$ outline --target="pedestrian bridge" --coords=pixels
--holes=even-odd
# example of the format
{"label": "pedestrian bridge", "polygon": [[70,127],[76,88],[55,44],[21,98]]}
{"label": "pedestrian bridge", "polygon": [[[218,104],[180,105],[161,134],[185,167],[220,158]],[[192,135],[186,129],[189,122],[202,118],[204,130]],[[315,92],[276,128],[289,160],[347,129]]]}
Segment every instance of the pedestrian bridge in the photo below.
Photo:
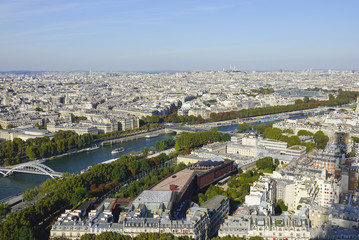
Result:
{"label": "pedestrian bridge", "polygon": [[18,165],[14,167],[0,167],[0,174],[1,174],[6,177],[10,175],[15,172],[26,173],[44,175],[50,176],[52,178],[59,177],[63,176],[61,172],[56,172],[44,164],[31,162],[32,163],[26,163]]}
{"label": "pedestrian bridge", "polygon": [[204,130],[200,130],[189,127],[174,125],[170,126],[166,126],[165,129],[168,131],[170,131],[178,133],[185,132],[189,132],[193,133],[194,132],[202,131]]}

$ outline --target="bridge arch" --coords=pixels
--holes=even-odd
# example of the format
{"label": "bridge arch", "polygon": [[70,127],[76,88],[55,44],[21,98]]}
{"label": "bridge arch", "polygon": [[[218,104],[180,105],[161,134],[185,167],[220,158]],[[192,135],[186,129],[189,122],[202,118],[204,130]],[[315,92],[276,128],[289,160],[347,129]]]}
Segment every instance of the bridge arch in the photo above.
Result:
{"label": "bridge arch", "polygon": [[53,179],[56,174],[56,172],[47,166],[43,164],[39,163],[24,163],[26,164],[22,164],[10,169],[6,172],[4,170],[0,171],[4,176],[7,176],[17,171],[21,172],[38,173],[47,175],[51,177]]}

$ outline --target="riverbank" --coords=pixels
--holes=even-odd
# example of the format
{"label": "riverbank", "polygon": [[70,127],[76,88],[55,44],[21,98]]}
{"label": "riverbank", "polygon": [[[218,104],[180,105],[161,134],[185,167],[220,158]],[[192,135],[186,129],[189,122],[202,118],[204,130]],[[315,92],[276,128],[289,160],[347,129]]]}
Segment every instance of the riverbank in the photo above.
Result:
{"label": "riverbank", "polygon": [[[167,133],[165,129],[159,129],[157,130],[149,131],[131,134],[132,135],[119,136],[109,140],[108,139],[104,140],[95,141],[95,144],[103,146],[106,145],[111,145],[116,143],[134,140],[144,138],[150,133],[153,134],[159,134],[157,135],[165,134]],[[49,157],[50,158],[44,158],[43,160],[47,161],[48,160],[52,160],[75,154],[77,154],[83,152],[95,150],[91,146],[90,148],[82,149],[58,155]]]}
{"label": "riverbank", "polygon": [[116,138],[109,140],[104,140],[100,142],[100,145],[109,145],[126,141],[134,140],[142,138],[146,138],[148,135],[152,136],[164,134],[168,133],[169,132],[165,129],[157,129],[159,130],[149,131],[145,132],[129,136],[122,137]]}
{"label": "riverbank", "polygon": [[[112,145],[105,145],[95,150],[82,152],[75,154],[64,156],[60,158],[54,158],[50,161],[47,161],[41,164],[43,164],[58,172],[66,172],[79,174],[83,170],[93,165],[105,162],[112,159],[117,159],[122,155],[141,151],[141,148],[145,147],[150,148],[155,146],[156,141],[161,141],[174,136],[174,134],[162,134],[156,137],[147,138],[143,137],[139,139],[126,138],[128,141],[119,142]],[[13,197],[24,192],[27,188],[33,188],[39,185],[48,178],[48,176],[22,173],[15,173],[6,177],[0,177],[0,199],[4,199],[9,197]],[[126,151],[116,154],[111,154],[112,149],[123,147]],[[155,134],[154,131],[150,133]]]}
{"label": "riverbank", "polygon": [[[158,135],[165,134],[168,132],[164,129],[159,129],[155,130],[136,133],[129,135],[115,137],[109,140],[110,139],[100,140],[96,141],[95,144],[99,146],[110,145],[121,142],[129,141],[144,138],[148,135]],[[89,147],[89,148],[74,150],[64,153],[57,155],[52,156],[47,158],[37,159],[21,162],[21,163],[9,166],[8,167],[12,168],[22,164],[29,163],[42,163],[51,160],[53,160],[73,155],[98,149],[98,148]]]}

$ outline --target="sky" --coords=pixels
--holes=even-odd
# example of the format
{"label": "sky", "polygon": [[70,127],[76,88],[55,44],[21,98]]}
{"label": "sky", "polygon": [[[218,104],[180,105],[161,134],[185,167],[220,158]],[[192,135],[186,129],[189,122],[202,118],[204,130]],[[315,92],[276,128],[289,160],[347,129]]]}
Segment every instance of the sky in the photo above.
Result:
{"label": "sky", "polygon": [[359,1],[354,0],[175,0],[17,0],[0,0],[0,70],[67,71],[81,70],[106,71],[160,71],[173,70],[182,71],[227,69],[232,65],[241,70],[271,71],[280,69],[287,70],[326,69],[359,70]]}

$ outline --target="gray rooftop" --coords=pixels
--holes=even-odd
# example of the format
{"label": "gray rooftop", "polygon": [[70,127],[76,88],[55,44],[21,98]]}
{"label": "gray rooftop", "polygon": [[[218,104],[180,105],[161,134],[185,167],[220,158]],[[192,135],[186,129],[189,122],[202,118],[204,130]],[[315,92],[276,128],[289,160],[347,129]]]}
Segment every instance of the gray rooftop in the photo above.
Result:
{"label": "gray rooftop", "polygon": [[168,191],[160,190],[162,191],[150,190],[145,190],[132,202],[135,203],[139,203],[137,204],[146,203],[157,203],[170,202],[172,197],[173,192],[172,191]]}
{"label": "gray rooftop", "polygon": [[228,198],[226,197],[221,195],[217,195],[215,196],[201,205],[201,208],[206,208],[210,211],[212,211],[218,209],[221,205],[222,201],[223,201]]}

